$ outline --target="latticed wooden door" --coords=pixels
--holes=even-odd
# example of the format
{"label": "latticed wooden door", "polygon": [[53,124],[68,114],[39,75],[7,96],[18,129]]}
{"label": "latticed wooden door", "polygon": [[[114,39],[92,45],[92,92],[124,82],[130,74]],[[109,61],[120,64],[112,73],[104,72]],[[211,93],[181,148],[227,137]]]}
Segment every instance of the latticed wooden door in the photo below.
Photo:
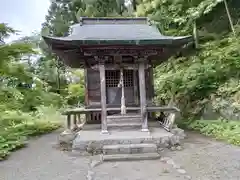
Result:
{"label": "latticed wooden door", "polygon": [[[122,92],[120,87],[118,86],[120,81],[120,70],[107,70],[105,74],[106,74],[106,79],[107,97],[107,104],[116,105],[120,105],[121,103]],[[126,104],[130,104],[134,103],[134,99],[133,80],[133,71],[131,70],[125,70],[123,71],[124,77],[124,82],[125,96]]]}

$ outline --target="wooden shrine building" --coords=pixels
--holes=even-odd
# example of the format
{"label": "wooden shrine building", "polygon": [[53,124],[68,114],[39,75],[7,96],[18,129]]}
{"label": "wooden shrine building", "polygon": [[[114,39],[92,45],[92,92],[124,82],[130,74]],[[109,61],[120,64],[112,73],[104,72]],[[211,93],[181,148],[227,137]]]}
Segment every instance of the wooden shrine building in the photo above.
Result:
{"label": "wooden shrine building", "polygon": [[83,17],[78,24],[72,26],[72,32],[67,37],[43,37],[45,41],[54,53],[62,59],[66,65],[75,68],[84,68],[85,72],[86,92],[84,114],[88,112],[87,121],[90,122],[94,121],[101,122],[102,133],[107,133],[109,126],[117,123],[126,122],[129,124],[139,125],[143,131],[148,131],[148,122],[149,112],[162,110],[163,108],[154,106],[152,100],[154,95],[153,76],[153,68],[160,64],[181,49],[185,45],[192,40],[192,36],[178,37],[166,36],[162,35],[154,24],[146,18],[91,18]]}

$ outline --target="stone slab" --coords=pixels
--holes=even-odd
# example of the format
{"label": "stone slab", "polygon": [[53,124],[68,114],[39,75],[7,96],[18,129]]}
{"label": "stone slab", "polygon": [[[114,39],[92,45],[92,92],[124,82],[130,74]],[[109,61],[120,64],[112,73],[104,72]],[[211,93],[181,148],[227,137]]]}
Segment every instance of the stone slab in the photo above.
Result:
{"label": "stone slab", "polygon": [[108,145],[104,145],[103,148],[103,153],[106,154],[126,154],[143,153],[152,153],[157,152],[157,145],[152,143],[153,144],[149,144],[143,143],[141,144],[126,144]]}
{"label": "stone slab", "polygon": [[118,128],[125,129],[129,127],[131,128],[136,127],[141,127],[142,125],[142,123],[140,122],[110,122],[112,123],[108,123],[108,127],[111,128]]}
{"label": "stone slab", "polygon": [[143,153],[139,154],[123,154],[107,155],[103,155],[103,161],[125,161],[142,160],[153,160],[161,158],[159,157],[161,156],[157,153]]}

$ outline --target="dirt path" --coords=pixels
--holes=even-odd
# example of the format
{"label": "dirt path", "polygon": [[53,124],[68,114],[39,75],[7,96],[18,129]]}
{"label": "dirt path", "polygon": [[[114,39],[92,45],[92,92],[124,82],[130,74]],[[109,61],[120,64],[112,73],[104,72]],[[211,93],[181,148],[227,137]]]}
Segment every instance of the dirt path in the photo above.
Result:
{"label": "dirt path", "polygon": [[186,179],[201,180],[240,180],[240,148],[238,147],[227,145],[223,143],[214,141],[199,135],[191,134],[191,138],[187,139],[184,145],[184,150],[180,151],[164,151],[162,160],[148,161],[103,163],[96,166],[99,157],[82,157],[65,153],[53,148],[53,143],[55,143],[58,132],[56,132],[31,141],[29,147],[16,152],[6,161],[0,163],[0,180],[70,180],[147,180],[182,180]]}

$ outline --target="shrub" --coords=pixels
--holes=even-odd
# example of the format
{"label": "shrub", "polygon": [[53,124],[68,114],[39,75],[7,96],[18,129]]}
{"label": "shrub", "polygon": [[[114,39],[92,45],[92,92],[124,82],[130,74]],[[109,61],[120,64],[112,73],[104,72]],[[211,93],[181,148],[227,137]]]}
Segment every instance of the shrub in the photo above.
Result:
{"label": "shrub", "polygon": [[211,121],[207,120],[198,120],[189,124],[188,127],[190,129],[198,131],[205,135],[210,136],[212,136],[218,139],[227,141],[228,142],[235,145],[239,145],[240,147],[240,122],[236,121],[232,121],[216,120]]}
{"label": "shrub", "polygon": [[80,103],[84,103],[84,101],[85,93],[84,95],[85,90],[84,92],[85,88],[84,85],[79,83],[80,84],[69,84],[68,89],[68,94],[67,98],[69,106],[70,105],[75,105]]}
{"label": "shrub", "polygon": [[[195,55],[191,55],[187,57],[173,58],[157,67],[155,70],[155,85],[158,97],[158,99],[165,100],[165,102],[169,101],[173,96],[175,101],[181,108],[183,117],[187,119],[192,118],[198,118],[199,115],[204,107],[204,103],[208,102],[213,95],[217,95],[224,96],[229,95],[234,96],[234,93],[238,92],[239,87],[229,88],[222,89],[224,84],[238,84],[240,76],[240,64],[239,37],[227,37],[219,41],[217,40],[208,42],[201,46],[201,50]],[[238,99],[237,95],[234,99]]]}
{"label": "shrub", "polygon": [[7,111],[1,116],[0,123],[1,123],[0,130],[0,160],[7,158],[10,153],[15,150],[26,146],[26,141],[29,137],[36,136],[47,133],[51,132],[61,126],[61,122],[60,121],[61,117],[59,113],[53,108],[49,107],[38,107],[36,113],[24,113],[20,111]]}

